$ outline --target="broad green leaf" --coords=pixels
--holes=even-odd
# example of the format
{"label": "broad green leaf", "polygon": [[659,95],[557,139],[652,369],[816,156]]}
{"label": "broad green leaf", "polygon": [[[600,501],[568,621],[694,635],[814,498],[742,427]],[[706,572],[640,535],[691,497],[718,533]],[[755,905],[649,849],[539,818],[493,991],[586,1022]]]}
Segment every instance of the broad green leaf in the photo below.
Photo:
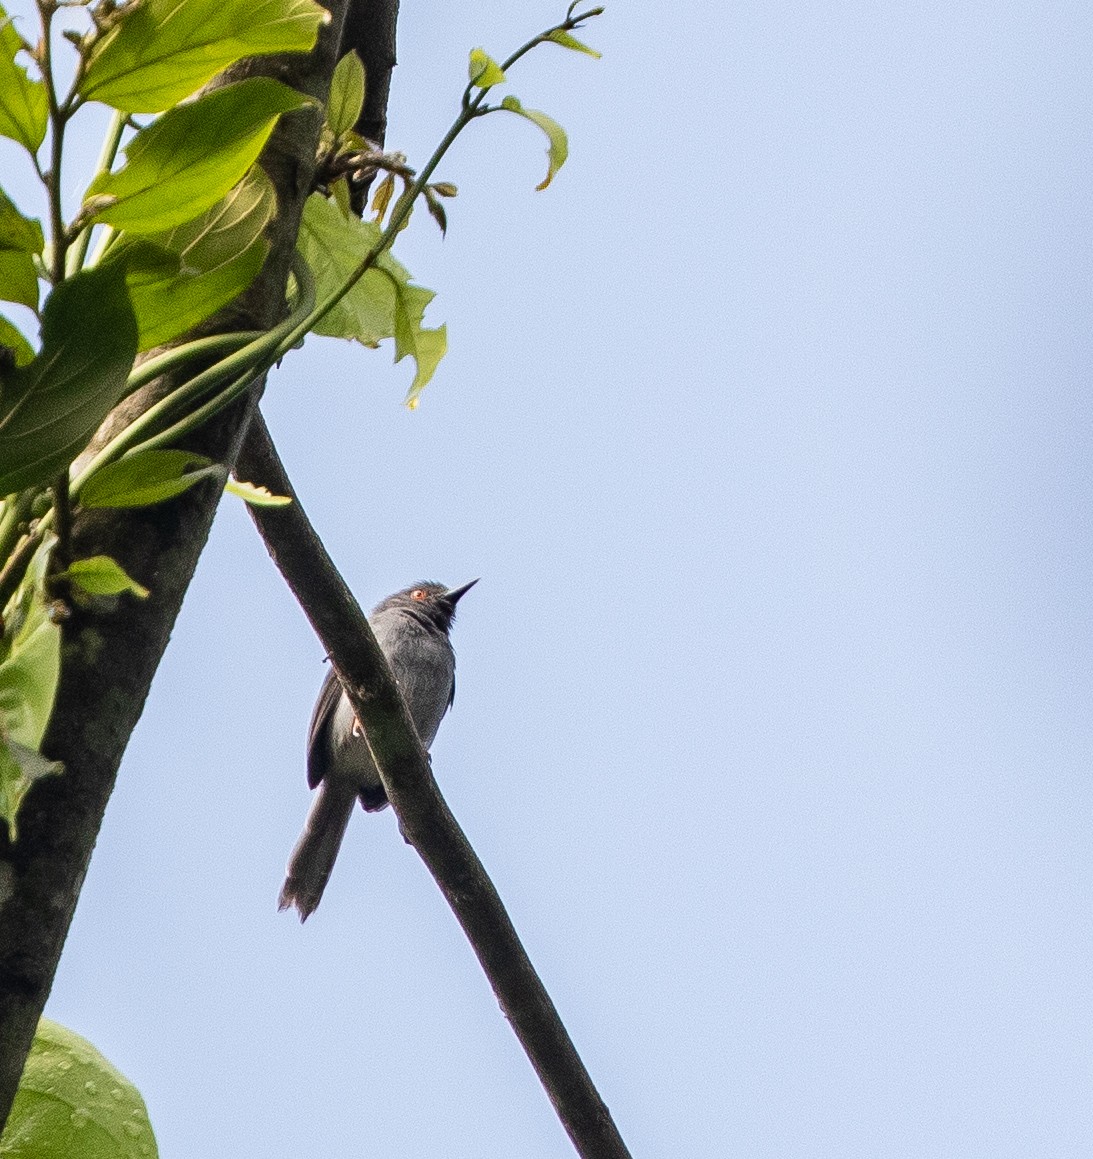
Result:
{"label": "broad green leaf", "polygon": [[468,67],[469,78],[474,86],[485,89],[506,82],[506,75],[499,65],[482,48],[475,48],[470,51]]}
{"label": "broad green leaf", "polygon": [[257,76],[210,92],[192,102],[172,109],[135,136],[126,149],[127,163],[119,172],[99,175],[88,189],[85,203],[106,196],[115,199],[94,212],[94,219],[138,235],[158,233],[189,222],[211,208],[241,180],[261,152],[281,114],[309,103],[309,99],[272,79]]}
{"label": "broad green leaf", "polygon": [[538,125],[548,138],[548,173],[542,182],[536,186],[536,190],[543,190],[550,184],[554,176],[564,163],[568,155],[568,144],[565,132],[557,122],[542,112],[524,108],[515,96],[507,96],[502,101],[501,108],[515,113]]}
{"label": "broad green leaf", "polygon": [[62,1026],[43,1018],[39,1024],[0,1146],[2,1159],[157,1159],[158,1152],[145,1104],[139,1092],[89,1041]]}
{"label": "broad green leaf", "polygon": [[[30,363],[34,357],[34,351],[29,342],[16,326],[6,318],[0,315],[0,345],[13,351],[15,365],[21,367]],[[0,392],[0,407],[2,407],[2,392]]]}
{"label": "broad green leaf", "polygon": [[265,487],[244,481],[230,480],[225,484],[225,491],[239,497],[251,506],[260,507],[283,507],[291,504],[291,497],[287,496],[275,495]]}
{"label": "broad green leaf", "polygon": [[150,113],[168,109],[200,89],[214,75],[241,58],[273,53],[312,50],[320,24],[329,23],[329,14],[312,0],[255,0],[247,5],[223,0],[145,0],[126,9],[123,17],[93,47],[80,86],[81,95],[129,113]]}
{"label": "broad green leaf", "polygon": [[586,45],[562,29],[554,29],[548,36],[549,40],[571,50],[586,54],[596,59],[600,59],[602,54]]}
{"label": "broad green leaf", "polygon": [[28,364],[12,372],[5,381],[0,403],[0,495],[46,481],[69,464],[85,446],[111,408],[123,397],[136,352],[137,330],[121,267],[86,270],[57,286],[44,305],[41,352]]}
{"label": "broad green leaf", "polygon": [[211,316],[247,288],[261,268],[270,248],[263,231],[276,212],[276,195],[265,172],[257,165],[236,187],[199,218],[163,233],[133,240],[126,233],[110,252],[107,262],[122,261],[139,330],[139,349],[143,351],[165,344]]}
{"label": "broad green leaf", "polygon": [[38,306],[38,278],[33,259],[44,248],[44,238],[40,222],[25,218],[0,189],[0,299],[24,305],[35,311]]}
{"label": "broad green leaf", "polygon": [[326,114],[327,125],[336,136],[353,129],[362,111],[365,98],[365,70],[360,58],[354,49],[342,57],[334,70]]}
{"label": "broad green leaf", "polygon": [[46,544],[37,552],[20,587],[7,610],[6,632],[0,643],[0,819],[7,824],[11,841],[17,837],[16,817],[23,798],[37,778],[62,771],[59,763],[47,760],[38,751],[52,711],[59,674],[60,656],[60,627],[52,621],[43,594],[42,583],[51,544]]}
{"label": "broad green leaf", "polygon": [[15,62],[16,55],[25,46],[4,9],[0,6],[0,134],[17,142],[32,154],[36,153],[44,138],[48,122],[48,100],[47,91],[43,82],[30,79],[24,68]]}
{"label": "broad green leaf", "polygon": [[[389,253],[384,253],[332,310],[316,325],[316,333],[353,339],[373,348],[384,338],[396,338],[395,362],[409,354],[417,363],[417,371],[406,401],[413,404],[437,367],[446,347],[446,327],[430,330],[421,327],[423,312],[434,292],[411,284],[409,272]],[[319,301],[344,283],[380,238],[380,231],[375,223],[345,218],[336,205],[315,193],[306,201],[298,248],[314,273]]]}
{"label": "broad green leaf", "polygon": [[203,480],[221,474],[223,469],[204,456],[187,451],[170,449],[158,450],[154,449],[133,454],[102,467],[83,484],[78,496],[80,506],[87,508],[130,508],[154,505],[179,495]]}
{"label": "broad green leaf", "polygon": [[129,592],[141,599],[147,598],[149,590],[133,579],[112,557],[99,555],[73,561],[66,570],[57,574],[56,578],[69,580],[91,595],[111,596]]}
{"label": "broad green leaf", "polygon": [[425,308],[436,295],[433,291],[410,284],[397,287],[395,317],[396,363],[409,354],[416,363],[415,377],[405,400],[410,409],[416,409],[421,391],[432,377],[446,350],[446,326],[426,330],[421,324]]}

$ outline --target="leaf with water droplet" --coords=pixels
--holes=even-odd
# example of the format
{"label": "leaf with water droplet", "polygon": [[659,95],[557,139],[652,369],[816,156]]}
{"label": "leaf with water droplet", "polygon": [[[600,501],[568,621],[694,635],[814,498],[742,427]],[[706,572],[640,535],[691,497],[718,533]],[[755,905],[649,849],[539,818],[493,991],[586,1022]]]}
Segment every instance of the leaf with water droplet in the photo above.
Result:
{"label": "leaf with water droplet", "polygon": [[[158,1152],[143,1100],[136,1088],[87,1041],[58,1024],[41,1019],[6,1128],[0,1142],[0,1156],[9,1159],[157,1159]],[[107,1090],[110,1098],[100,1097]]]}

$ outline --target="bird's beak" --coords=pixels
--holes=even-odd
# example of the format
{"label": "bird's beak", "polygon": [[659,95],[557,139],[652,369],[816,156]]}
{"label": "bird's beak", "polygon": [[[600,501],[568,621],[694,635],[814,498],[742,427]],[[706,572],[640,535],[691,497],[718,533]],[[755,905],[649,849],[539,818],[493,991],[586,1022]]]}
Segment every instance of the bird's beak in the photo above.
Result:
{"label": "bird's beak", "polygon": [[442,598],[444,602],[454,609],[456,604],[462,596],[474,586],[480,580],[477,578],[459,587],[451,589],[445,592]]}

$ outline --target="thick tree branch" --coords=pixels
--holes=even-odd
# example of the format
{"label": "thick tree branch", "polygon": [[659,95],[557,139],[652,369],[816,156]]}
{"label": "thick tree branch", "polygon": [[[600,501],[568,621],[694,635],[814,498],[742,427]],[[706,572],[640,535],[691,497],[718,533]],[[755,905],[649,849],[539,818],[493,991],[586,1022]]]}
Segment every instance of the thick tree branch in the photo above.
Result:
{"label": "thick tree branch", "polygon": [[[209,482],[166,504],[133,511],[76,513],[71,535],[73,556],[110,555],[153,593],[147,601],[135,602],[128,596],[73,610],[63,633],[61,678],[43,752],[65,764],[64,774],[39,781],[28,795],[19,814],[19,839],[13,845],[0,833],[0,1131],[6,1121],[32,1038],[46,1001],[120,761],[140,713],[207,535],[222,489]],[[205,330],[264,329],[275,322],[283,309],[285,285],[303,203],[310,188],[321,119],[316,108],[285,116],[263,159],[278,193],[279,216],[271,232],[271,259],[244,300]],[[345,9],[344,0],[324,0],[333,17],[313,53],[264,61],[262,69],[323,102],[328,91]],[[246,398],[202,429],[189,447],[230,466],[254,404]],[[173,385],[159,380],[126,399],[104,427],[103,436],[128,421]]]}
{"label": "thick tree branch", "polygon": [[585,1159],[628,1159],[629,1153],[519,939],[496,890],[439,791],[394,679],[361,609],[333,563],[297,499],[260,414],[256,413],[237,461],[238,476],[294,499],[290,507],[249,509],[269,551],[319,636],[365,729],[368,742],[403,833],[426,863],[460,922],[499,1000],[577,1151]]}
{"label": "thick tree branch", "polygon": [[[399,0],[351,0],[342,35],[339,56],[355,49],[363,64],[366,75],[365,102],[355,128],[363,137],[380,145],[384,143],[387,125],[387,109],[392,72],[396,64],[396,29]],[[351,206],[358,216],[363,215],[371,182],[369,178],[362,182],[352,182],[350,190]]]}

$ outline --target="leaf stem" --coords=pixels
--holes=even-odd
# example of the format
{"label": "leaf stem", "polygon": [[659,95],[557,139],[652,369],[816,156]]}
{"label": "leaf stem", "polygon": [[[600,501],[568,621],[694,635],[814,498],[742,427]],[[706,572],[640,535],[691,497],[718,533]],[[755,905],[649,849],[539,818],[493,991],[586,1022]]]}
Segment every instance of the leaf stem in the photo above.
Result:
{"label": "leaf stem", "polygon": [[[128,114],[116,110],[105,137],[95,171],[95,176],[109,171],[115,161],[125,127],[128,121]],[[70,277],[83,268],[94,227],[89,224],[81,228],[66,260],[66,275]]]}
{"label": "leaf stem", "polygon": [[[285,321],[239,348],[195,377],[186,381],[150,407],[104,445],[71,481],[70,492],[74,498],[95,471],[131,451],[162,445],[161,434],[177,439],[195,429],[232,401],[263,374],[294,344],[286,340],[297,328],[297,322],[313,308],[315,293],[314,280],[302,259],[297,259],[293,268],[299,290],[297,306]],[[247,332],[198,340],[178,349],[188,358],[194,356],[197,349],[214,350],[223,345],[237,345]],[[146,381],[185,359],[173,357],[178,351],[172,351],[146,362],[135,377],[144,375]],[[224,383],[230,385],[164,431],[161,424],[180,410],[205,398]]]}

